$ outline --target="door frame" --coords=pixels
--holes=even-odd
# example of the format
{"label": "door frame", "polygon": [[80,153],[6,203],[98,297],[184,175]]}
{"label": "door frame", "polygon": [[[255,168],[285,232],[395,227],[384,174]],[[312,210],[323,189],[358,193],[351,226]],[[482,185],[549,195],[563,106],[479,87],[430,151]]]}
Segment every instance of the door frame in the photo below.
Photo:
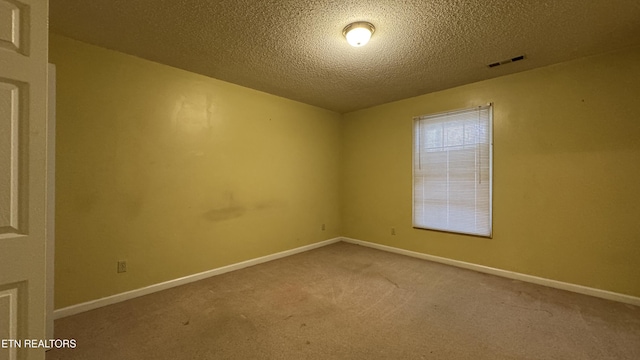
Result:
{"label": "door frame", "polygon": [[48,78],[47,117],[47,143],[46,147],[47,157],[46,176],[47,180],[46,189],[46,245],[46,277],[45,281],[46,287],[46,322],[45,335],[47,339],[55,339],[54,334],[54,286],[55,242],[55,163],[56,145],[55,141],[56,127],[56,69],[55,65],[49,63],[47,68],[48,72]]}

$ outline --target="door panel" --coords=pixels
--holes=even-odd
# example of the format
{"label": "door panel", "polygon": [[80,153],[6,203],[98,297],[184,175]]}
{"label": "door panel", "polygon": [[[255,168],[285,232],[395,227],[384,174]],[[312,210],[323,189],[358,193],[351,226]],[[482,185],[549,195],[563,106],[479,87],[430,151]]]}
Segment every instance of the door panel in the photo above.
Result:
{"label": "door panel", "polygon": [[[45,263],[47,112],[47,70],[48,32],[47,28],[48,4],[47,0],[0,0],[0,338],[15,340],[34,339],[45,340]],[[44,349],[0,348],[0,360],[11,359],[44,359]]]}
{"label": "door panel", "polygon": [[[18,306],[18,288],[14,285],[7,285],[4,290],[0,290],[0,319],[4,319],[0,324],[0,339],[17,339],[17,324],[18,316],[17,312]],[[9,349],[4,349],[0,354],[0,360],[16,359],[16,348],[11,348]]]}
{"label": "door panel", "polygon": [[19,163],[20,145],[26,140],[19,130],[22,123],[27,123],[27,119],[21,119],[20,107],[22,94],[18,85],[0,80],[0,169],[3,169],[0,173],[0,242],[4,238],[20,234],[19,221],[26,222],[20,218],[21,207],[20,200],[25,199],[20,197],[20,190],[19,181],[26,180],[23,172],[24,168]]}
{"label": "door panel", "polygon": [[21,39],[21,25],[25,19],[24,18],[24,7],[18,2],[10,0],[0,0],[0,47],[7,49],[7,50],[20,52],[23,49]]}

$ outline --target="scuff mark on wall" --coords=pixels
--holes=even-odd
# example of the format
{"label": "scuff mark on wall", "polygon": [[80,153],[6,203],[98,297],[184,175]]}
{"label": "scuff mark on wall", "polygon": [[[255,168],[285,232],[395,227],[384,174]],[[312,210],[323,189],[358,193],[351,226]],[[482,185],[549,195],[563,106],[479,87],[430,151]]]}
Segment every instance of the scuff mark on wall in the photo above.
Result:
{"label": "scuff mark on wall", "polygon": [[205,91],[199,90],[197,86],[196,88],[183,92],[175,101],[171,114],[172,136],[182,152],[194,156],[199,157],[204,156],[207,151],[207,144],[215,133],[213,129],[215,107],[213,95]]}
{"label": "scuff mark on wall", "polygon": [[228,197],[227,203],[225,206],[214,208],[203,214],[204,218],[209,221],[216,222],[228,220],[240,217],[249,211],[255,211],[260,210],[260,211],[287,207],[286,206],[286,202],[279,200],[267,200],[258,202],[253,205],[248,205],[242,206],[237,204],[234,200],[234,194],[231,192],[227,192],[226,196]]}
{"label": "scuff mark on wall", "polygon": [[205,94],[184,94],[176,101],[171,118],[174,130],[191,134],[196,134],[211,128],[213,105],[210,98]]}
{"label": "scuff mark on wall", "polygon": [[215,222],[223,221],[228,220],[235,218],[241,217],[248,210],[244,207],[240,206],[232,206],[228,207],[215,209],[209,211],[204,214],[204,218],[210,221]]}

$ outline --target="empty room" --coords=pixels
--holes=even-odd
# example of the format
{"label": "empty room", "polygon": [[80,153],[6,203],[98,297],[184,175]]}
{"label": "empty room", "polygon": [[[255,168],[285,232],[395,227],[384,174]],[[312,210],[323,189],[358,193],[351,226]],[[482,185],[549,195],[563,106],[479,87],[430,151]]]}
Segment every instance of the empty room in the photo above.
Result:
{"label": "empty room", "polygon": [[0,359],[640,359],[640,4],[635,0],[488,1],[179,0],[48,0],[4,0],[0,0],[0,338]]}

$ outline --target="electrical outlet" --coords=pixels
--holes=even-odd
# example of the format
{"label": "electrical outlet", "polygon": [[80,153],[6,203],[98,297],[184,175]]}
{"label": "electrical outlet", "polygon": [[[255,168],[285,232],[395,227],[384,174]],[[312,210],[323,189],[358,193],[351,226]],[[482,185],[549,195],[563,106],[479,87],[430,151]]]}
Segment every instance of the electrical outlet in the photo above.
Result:
{"label": "electrical outlet", "polygon": [[323,232],[324,230],[325,232],[326,226],[325,228],[325,224],[322,224],[321,228]]}
{"label": "electrical outlet", "polygon": [[391,228],[391,235],[396,235],[396,233],[395,228]]}
{"label": "electrical outlet", "polygon": [[117,273],[122,273],[127,272],[127,265],[126,261],[122,260],[117,262]]}

